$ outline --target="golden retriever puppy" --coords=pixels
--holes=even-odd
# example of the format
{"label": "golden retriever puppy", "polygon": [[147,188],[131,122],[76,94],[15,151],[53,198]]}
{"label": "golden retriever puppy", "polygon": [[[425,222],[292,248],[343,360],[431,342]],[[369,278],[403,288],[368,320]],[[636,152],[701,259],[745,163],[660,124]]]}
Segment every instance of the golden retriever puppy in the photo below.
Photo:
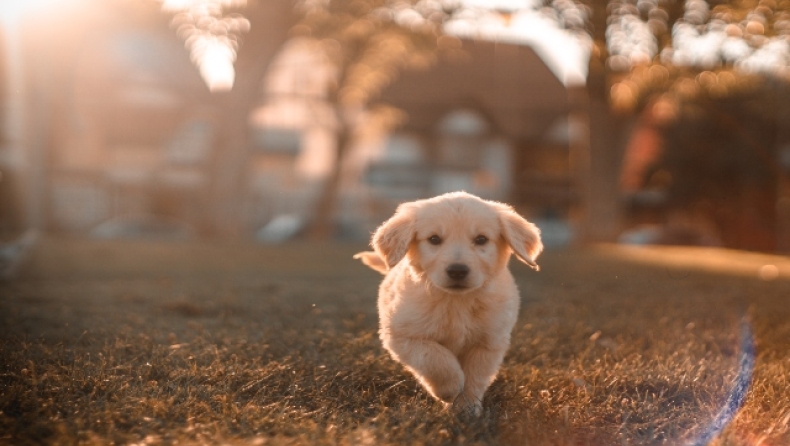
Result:
{"label": "golden retriever puppy", "polygon": [[520,216],[508,205],[484,200],[467,193],[458,192],[400,205],[393,217],[381,225],[373,236],[371,243],[375,251],[355,255],[371,268],[386,274],[379,290],[378,305],[381,339],[385,348],[414,375],[429,393],[449,406],[476,414],[481,412],[484,392],[495,378],[510,341],[510,334],[517,318],[520,298],[513,278],[506,265],[512,252],[520,260],[537,270],[536,258],[543,249],[538,228]]}

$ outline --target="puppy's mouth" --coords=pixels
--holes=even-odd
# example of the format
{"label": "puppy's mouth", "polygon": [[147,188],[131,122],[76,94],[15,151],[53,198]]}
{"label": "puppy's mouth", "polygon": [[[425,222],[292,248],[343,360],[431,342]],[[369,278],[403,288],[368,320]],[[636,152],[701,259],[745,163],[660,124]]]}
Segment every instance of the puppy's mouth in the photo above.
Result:
{"label": "puppy's mouth", "polygon": [[464,283],[451,283],[449,284],[441,285],[440,288],[446,291],[456,293],[460,293],[468,291],[474,288]]}

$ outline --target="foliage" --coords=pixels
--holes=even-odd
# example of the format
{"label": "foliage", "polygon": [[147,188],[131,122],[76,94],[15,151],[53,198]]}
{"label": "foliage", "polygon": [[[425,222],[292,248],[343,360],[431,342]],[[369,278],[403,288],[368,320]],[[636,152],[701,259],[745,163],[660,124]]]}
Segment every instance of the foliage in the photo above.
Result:
{"label": "foliage", "polygon": [[338,69],[331,96],[342,106],[360,107],[365,104],[396,78],[399,72],[406,67],[427,67],[434,61],[437,44],[439,16],[434,16],[429,20],[421,20],[421,15],[414,9],[409,9],[407,5],[394,9],[387,0],[364,1],[356,0],[335,0],[331,1],[304,1],[300,7],[304,14],[304,20],[295,29],[293,33],[306,35],[319,40],[330,59]]}
{"label": "foliage", "polygon": [[[615,111],[630,112],[642,109],[657,93],[666,92],[673,98],[683,101],[694,100],[688,80],[698,82],[703,89],[713,87],[719,97],[732,93],[738,96],[744,88],[755,85],[751,80],[756,76],[788,80],[790,75],[790,2],[769,0],[736,0],[707,2],[703,0],[670,1],[666,0],[612,0],[584,2],[594,11],[586,26],[596,40],[596,54],[612,76],[608,85],[612,87],[611,98]],[[655,66],[665,69],[652,70],[650,74],[659,73],[661,81],[644,88],[644,69]],[[710,79],[725,72],[726,81],[716,85]]]}

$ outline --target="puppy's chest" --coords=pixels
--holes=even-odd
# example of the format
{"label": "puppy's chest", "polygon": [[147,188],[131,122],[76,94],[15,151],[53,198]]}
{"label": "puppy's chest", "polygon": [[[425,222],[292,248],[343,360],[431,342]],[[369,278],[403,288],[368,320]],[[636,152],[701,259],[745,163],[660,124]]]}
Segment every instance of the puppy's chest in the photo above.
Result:
{"label": "puppy's chest", "polygon": [[434,340],[455,353],[459,352],[469,345],[484,343],[490,328],[487,323],[490,318],[488,313],[490,309],[486,308],[481,302],[440,302],[426,306],[425,321],[426,333]]}

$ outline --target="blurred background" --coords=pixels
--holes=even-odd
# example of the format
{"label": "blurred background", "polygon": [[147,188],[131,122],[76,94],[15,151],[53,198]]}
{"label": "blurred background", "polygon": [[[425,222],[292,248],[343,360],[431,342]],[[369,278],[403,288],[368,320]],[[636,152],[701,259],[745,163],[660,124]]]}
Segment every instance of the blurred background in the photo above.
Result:
{"label": "blurred background", "polygon": [[510,203],[539,226],[549,247],[592,242],[700,245],[785,253],[790,249],[790,0],[162,0],[21,0],[0,2],[0,239],[11,240],[30,231],[91,238],[248,239],[270,244],[295,238],[364,240],[402,202],[458,190]]}

